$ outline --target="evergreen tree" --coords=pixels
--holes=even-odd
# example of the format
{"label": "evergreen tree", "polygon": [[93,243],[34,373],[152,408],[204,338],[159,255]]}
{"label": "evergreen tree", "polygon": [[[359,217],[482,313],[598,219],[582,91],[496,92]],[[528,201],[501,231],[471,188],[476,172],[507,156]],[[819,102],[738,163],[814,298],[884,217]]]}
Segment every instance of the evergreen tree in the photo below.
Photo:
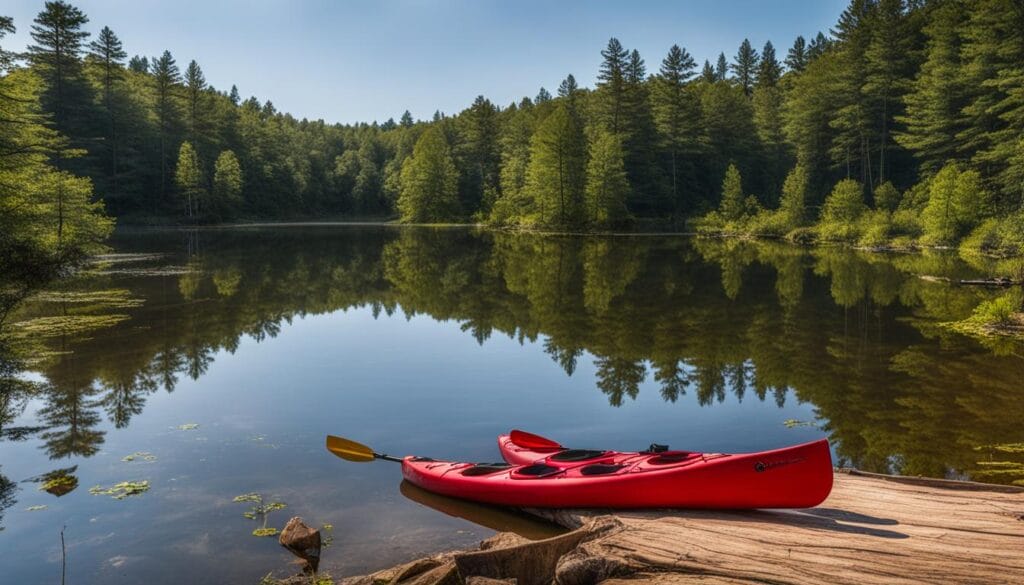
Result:
{"label": "evergreen tree", "polygon": [[809,176],[806,168],[798,164],[788,174],[783,185],[779,208],[781,214],[788,229],[792,229],[803,225],[806,220],[806,202],[809,185]]}
{"label": "evergreen tree", "polygon": [[216,161],[214,169],[212,194],[214,211],[222,217],[227,215],[230,211],[242,203],[243,178],[240,164],[236,155],[230,149],[221,152]]}
{"label": "evergreen tree", "polygon": [[736,221],[742,219],[746,212],[745,198],[743,193],[741,176],[739,171],[734,164],[729,164],[724,177],[721,189],[721,196],[719,210],[723,218],[727,221]]}
{"label": "evergreen tree", "polygon": [[802,72],[806,67],[808,59],[806,42],[803,36],[798,36],[789,50],[785,62],[786,67],[790,70],[796,72]]}
{"label": "evergreen tree", "polygon": [[175,61],[169,51],[164,51],[161,57],[154,59],[153,67],[154,105],[157,121],[157,131],[159,135],[160,183],[159,195],[162,202],[165,198],[169,173],[169,156],[172,148],[171,142],[177,130],[180,112],[178,102],[177,85],[181,80],[179,71]]}
{"label": "evergreen tree", "polygon": [[609,41],[607,47],[601,51],[603,61],[598,74],[597,91],[598,109],[600,123],[612,133],[618,133],[624,131],[623,116],[626,99],[626,78],[629,61],[629,53],[625,50],[617,39],[613,37]]}
{"label": "evergreen tree", "polygon": [[[681,157],[695,155],[698,147],[697,141],[699,134],[699,108],[696,96],[686,85],[694,73],[695,62],[688,52],[677,45],[673,45],[662,63],[658,76],[655,78],[652,97],[655,120],[664,145],[668,151],[671,181],[671,198],[674,214],[678,215],[683,206],[680,189],[680,175]],[[689,172],[681,174],[689,176]]]}
{"label": "evergreen tree", "polygon": [[144,56],[135,55],[129,60],[128,69],[134,73],[145,74],[149,74],[149,59]]}
{"label": "evergreen tree", "polygon": [[715,69],[715,77],[716,81],[723,81],[727,80],[729,67],[724,52],[721,52],[718,57]]}
{"label": "evergreen tree", "polygon": [[744,39],[739,48],[737,54],[731,67],[736,77],[736,81],[743,90],[745,94],[750,95],[757,80],[757,73],[760,61],[757,53],[752,47],[748,39]]}
{"label": "evergreen tree", "polygon": [[498,140],[498,112],[492,103],[481,95],[477,97],[473,104],[465,114],[459,118],[466,120],[463,134],[466,165],[466,171],[462,174],[463,180],[467,182],[467,195],[462,202],[463,209],[480,211],[486,214],[498,196],[500,155]]}
{"label": "evergreen tree", "polygon": [[848,228],[853,226],[867,210],[863,197],[863,186],[852,179],[843,179],[837,183],[833,190],[827,198],[822,209],[822,223],[831,224]]}
{"label": "evergreen tree", "polygon": [[233,84],[229,92],[228,97],[229,101],[235,106],[239,105],[241,101],[240,93],[236,85]]}
{"label": "evergreen tree", "polygon": [[559,103],[553,112],[544,119],[531,139],[530,160],[527,172],[527,189],[534,201],[533,208],[541,225],[561,227],[575,227],[581,225],[583,212],[582,205],[585,178],[585,146],[582,128],[563,103]]}
{"label": "evergreen tree", "polygon": [[713,83],[718,80],[714,69],[708,60],[706,59],[700,75],[700,81],[707,83]]}
{"label": "evergreen tree", "polygon": [[409,110],[405,110],[401,116],[400,123],[401,127],[406,128],[410,128],[414,125],[414,121],[412,116]]}
{"label": "evergreen tree", "polygon": [[908,86],[912,63],[910,59],[913,37],[910,30],[904,0],[878,0],[875,16],[871,20],[871,38],[864,56],[866,61],[866,73],[862,92],[869,108],[876,120],[878,152],[877,179],[871,185],[884,183],[888,177],[889,154],[892,142],[891,129],[894,118],[902,112],[902,97]]}
{"label": "evergreen tree", "polygon": [[83,44],[90,34],[80,29],[89,20],[79,9],[61,0],[45,2],[43,11],[38,14],[31,28],[31,36],[35,44],[28,46],[29,60],[46,82],[46,90],[43,100],[43,106],[46,111],[52,112],[54,125],[57,131],[73,139],[84,136],[86,124],[82,110],[88,97],[87,91],[82,74],[80,57],[83,50]]}
{"label": "evergreen tree", "polygon": [[548,102],[553,98],[549,91],[545,88],[541,87],[534,101],[538,104],[542,104]]}
{"label": "evergreen tree", "polygon": [[960,54],[962,42],[960,29],[966,19],[966,5],[961,2],[944,2],[937,5],[923,31],[927,39],[926,58],[909,92],[905,97],[906,113],[896,119],[904,126],[904,130],[896,135],[897,142],[914,153],[920,163],[920,171],[926,177],[933,176],[946,162],[957,159],[958,135],[963,129],[960,113],[967,103],[968,89],[962,76]]}
{"label": "evergreen tree", "polygon": [[432,126],[423,133],[416,143],[411,157],[404,162],[401,173],[401,190],[397,204],[403,222],[435,222],[452,220],[458,216],[458,189],[459,175],[448,144],[443,132],[438,126]]}
{"label": "evergreen tree", "polygon": [[756,81],[756,85],[760,87],[764,86],[773,87],[777,84],[781,76],[782,71],[781,64],[777,61],[775,50],[770,40],[765,45],[762,52],[757,71]]}
{"label": "evergreen tree", "polygon": [[586,217],[588,224],[595,227],[607,227],[620,222],[627,217],[626,200],[630,188],[625,169],[622,144],[618,137],[603,129],[598,129],[590,145],[586,179],[585,202]]}
{"label": "evergreen tree", "polygon": [[186,215],[191,221],[198,217],[200,204],[205,192],[202,167],[196,151],[190,142],[186,141],[181,144],[175,171],[175,183],[181,196],[184,200]]}
{"label": "evergreen tree", "polygon": [[659,142],[654,122],[646,75],[645,64],[638,51],[633,50],[630,54],[627,64],[619,133],[623,141],[626,159],[626,168],[632,187],[629,205],[630,209],[645,215],[658,214],[671,208],[672,202],[666,202],[657,159],[656,147]]}
{"label": "evergreen tree", "polygon": [[191,60],[184,75],[186,114],[189,139],[197,145],[204,129],[202,117],[205,110],[202,100],[203,94],[207,87],[205,77],[197,61]]}
{"label": "evergreen tree", "polygon": [[807,50],[807,59],[808,63],[824,54],[825,51],[832,45],[832,41],[821,32],[818,32],[815,38],[810,43]]}
{"label": "evergreen tree", "polygon": [[122,43],[109,27],[104,27],[94,41],[89,44],[90,56],[98,62],[102,69],[102,104],[107,120],[107,127],[104,137],[105,147],[108,152],[109,162],[107,169],[107,178],[108,196],[116,199],[119,195],[118,176],[119,172],[118,147],[121,138],[118,133],[117,121],[120,113],[115,104],[115,94],[123,80],[124,73],[123,62],[127,55],[123,48]]}

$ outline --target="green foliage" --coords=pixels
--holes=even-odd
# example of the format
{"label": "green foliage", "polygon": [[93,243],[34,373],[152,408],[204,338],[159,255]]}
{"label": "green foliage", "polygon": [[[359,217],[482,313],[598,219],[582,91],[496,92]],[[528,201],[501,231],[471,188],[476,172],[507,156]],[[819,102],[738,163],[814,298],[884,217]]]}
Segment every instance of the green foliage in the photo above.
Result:
{"label": "green foliage", "polygon": [[797,165],[788,174],[784,183],[778,212],[782,216],[783,224],[788,231],[804,225],[807,216],[806,205],[809,187],[809,178],[806,168],[802,165]]}
{"label": "green foliage", "polygon": [[531,210],[534,222],[542,226],[561,228],[579,228],[583,223],[583,204],[585,177],[585,142],[582,129],[577,121],[564,104],[560,104],[540,124],[531,141],[529,165],[527,171],[527,190],[532,200]]}
{"label": "green foliage", "polygon": [[241,203],[242,199],[243,178],[240,163],[232,150],[224,150],[218,157],[215,163],[214,169],[211,205],[219,216],[224,216],[228,214]]}
{"label": "green foliage", "polygon": [[622,145],[618,137],[605,130],[599,130],[594,137],[590,146],[585,198],[586,218],[588,225],[601,228],[609,227],[629,216],[625,204],[630,187],[625,170]]}
{"label": "green foliage", "polygon": [[817,227],[819,238],[828,241],[856,241],[860,234],[859,220],[868,209],[864,201],[862,184],[850,179],[844,179],[837,184],[826,199],[822,209],[820,222]]}
{"label": "green foliage", "polygon": [[439,128],[435,126],[424,132],[416,143],[411,157],[403,164],[401,174],[401,190],[398,202],[398,208],[403,222],[431,222],[450,221],[459,217],[458,190],[459,174],[451,155],[449,146],[445,137]]}
{"label": "green foliage", "polygon": [[875,189],[874,195],[875,205],[875,209],[891,212],[896,210],[901,200],[901,196],[899,192],[889,180]]}
{"label": "green foliage", "polygon": [[734,222],[742,219],[746,212],[746,206],[742,186],[742,180],[739,171],[734,164],[730,164],[726,171],[721,188],[721,202],[719,207],[719,211],[722,217],[728,222]]}
{"label": "green foliage", "polygon": [[205,198],[205,191],[202,167],[197,154],[191,143],[186,141],[181,144],[175,172],[175,183],[184,202],[187,217],[193,218],[199,215],[200,204]]}
{"label": "green foliage", "polygon": [[979,173],[973,170],[961,171],[957,164],[949,163],[941,169],[929,183],[928,200],[922,214],[926,242],[934,244],[952,244],[980,223],[990,212],[990,203]]}

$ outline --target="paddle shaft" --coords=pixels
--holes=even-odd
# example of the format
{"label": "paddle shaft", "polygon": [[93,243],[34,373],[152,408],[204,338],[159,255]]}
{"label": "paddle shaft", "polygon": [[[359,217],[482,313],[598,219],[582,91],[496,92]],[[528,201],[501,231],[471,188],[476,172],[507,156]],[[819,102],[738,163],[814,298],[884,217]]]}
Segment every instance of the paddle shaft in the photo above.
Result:
{"label": "paddle shaft", "polygon": [[372,454],[375,458],[384,460],[389,461],[401,463],[404,459],[384,454],[379,454],[375,452]]}

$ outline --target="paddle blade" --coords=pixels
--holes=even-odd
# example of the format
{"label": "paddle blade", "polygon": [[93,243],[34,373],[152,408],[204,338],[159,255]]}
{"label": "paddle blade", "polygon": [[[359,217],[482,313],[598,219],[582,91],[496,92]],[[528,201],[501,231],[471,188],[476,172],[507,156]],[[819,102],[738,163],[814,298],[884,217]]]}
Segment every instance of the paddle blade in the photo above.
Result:
{"label": "paddle blade", "polygon": [[510,433],[510,440],[517,446],[528,449],[560,449],[564,448],[559,443],[538,435],[518,430],[512,430]]}
{"label": "paddle blade", "polygon": [[351,440],[336,436],[328,435],[326,439],[326,448],[335,455],[344,459],[355,462],[366,462],[373,461],[375,457],[373,450],[367,446]]}

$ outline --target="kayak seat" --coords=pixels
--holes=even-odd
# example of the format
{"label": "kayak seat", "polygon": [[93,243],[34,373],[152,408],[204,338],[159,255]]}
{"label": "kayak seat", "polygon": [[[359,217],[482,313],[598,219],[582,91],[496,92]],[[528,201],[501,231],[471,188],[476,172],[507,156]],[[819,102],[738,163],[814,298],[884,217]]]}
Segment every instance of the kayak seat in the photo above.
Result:
{"label": "kayak seat", "polygon": [[660,454],[657,456],[649,458],[646,463],[656,465],[660,465],[678,463],[685,460],[690,457],[691,457],[692,453],[683,451],[677,451],[673,452],[669,452]]}
{"label": "kayak seat", "polygon": [[596,450],[576,449],[567,449],[549,457],[549,460],[565,462],[575,462],[588,460],[603,456],[607,451]]}
{"label": "kayak seat", "polygon": [[478,463],[462,471],[461,474],[465,476],[477,476],[486,475],[503,471],[506,471],[513,466],[506,463]]}
{"label": "kayak seat", "polygon": [[533,464],[519,468],[516,472],[516,474],[534,477],[540,477],[560,472],[562,470],[558,467],[542,464]]}
{"label": "kayak seat", "polygon": [[625,467],[625,465],[615,464],[592,464],[584,467],[580,469],[581,474],[586,476],[610,474],[615,472]]}

